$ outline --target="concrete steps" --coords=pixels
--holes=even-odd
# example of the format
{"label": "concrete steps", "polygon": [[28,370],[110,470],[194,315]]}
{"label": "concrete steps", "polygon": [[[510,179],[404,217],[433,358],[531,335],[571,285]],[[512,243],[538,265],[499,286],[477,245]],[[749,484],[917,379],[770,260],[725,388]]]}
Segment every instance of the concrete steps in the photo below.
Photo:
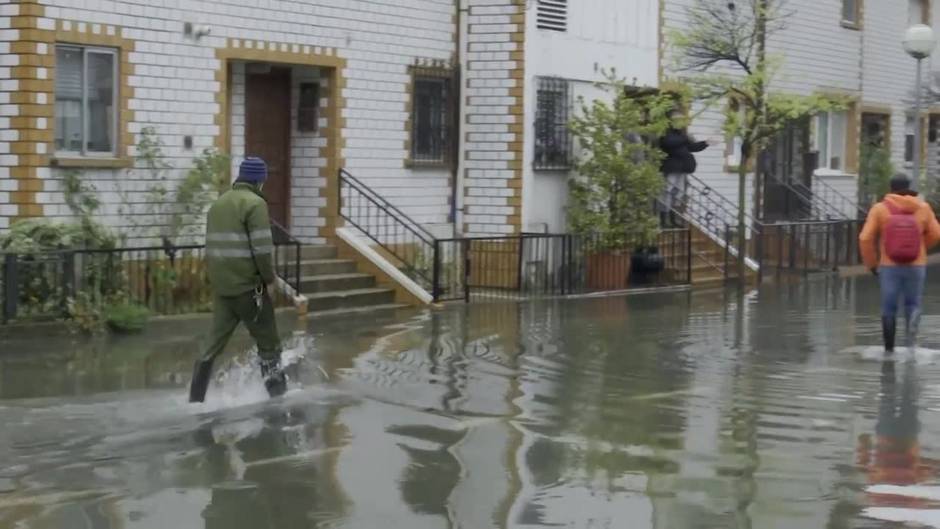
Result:
{"label": "concrete steps", "polygon": [[376,276],[360,272],[355,261],[338,257],[337,247],[330,245],[309,245],[301,248],[300,263],[301,272],[300,293],[308,297],[308,311],[316,316],[365,312],[375,310],[396,310],[407,305],[395,303],[395,290],[377,285]]}

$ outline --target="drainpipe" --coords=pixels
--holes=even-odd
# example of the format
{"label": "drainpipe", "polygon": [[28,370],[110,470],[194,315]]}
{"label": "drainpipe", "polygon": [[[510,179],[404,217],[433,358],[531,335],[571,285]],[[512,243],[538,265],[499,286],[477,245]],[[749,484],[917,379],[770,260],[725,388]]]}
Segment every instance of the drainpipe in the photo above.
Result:
{"label": "drainpipe", "polygon": [[455,131],[458,137],[457,142],[457,155],[456,174],[454,179],[453,200],[454,208],[453,223],[453,237],[462,237],[464,233],[464,221],[465,211],[464,194],[466,169],[466,136],[462,125],[467,122],[467,99],[466,95],[468,86],[467,63],[469,24],[468,25],[469,0],[455,0],[456,11],[457,55],[459,78],[458,100],[459,98],[458,113],[455,120]]}

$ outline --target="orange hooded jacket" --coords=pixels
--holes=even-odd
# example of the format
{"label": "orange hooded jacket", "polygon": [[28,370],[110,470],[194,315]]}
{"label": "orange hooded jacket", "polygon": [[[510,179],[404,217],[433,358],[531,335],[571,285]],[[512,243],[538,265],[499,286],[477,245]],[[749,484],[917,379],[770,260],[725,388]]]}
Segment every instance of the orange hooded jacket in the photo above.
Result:
{"label": "orange hooded jacket", "polygon": [[[874,268],[878,266],[898,266],[885,253],[882,232],[891,214],[888,208],[884,203],[889,202],[898,209],[905,212],[914,212],[915,218],[922,229],[923,241],[919,257],[909,265],[925,265],[927,250],[940,242],[940,226],[930,205],[916,196],[896,194],[887,194],[883,201],[873,206],[869,212],[865,225],[859,237],[860,250],[865,265],[869,268]],[[876,238],[880,241],[876,251]]]}

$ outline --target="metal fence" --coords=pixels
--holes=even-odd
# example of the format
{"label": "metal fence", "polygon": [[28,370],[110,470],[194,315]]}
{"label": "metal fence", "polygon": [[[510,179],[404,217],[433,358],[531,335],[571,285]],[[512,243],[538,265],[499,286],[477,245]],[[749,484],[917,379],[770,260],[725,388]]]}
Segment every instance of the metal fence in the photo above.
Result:
{"label": "metal fence", "polygon": [[435,299],[440,301],[453,300],[470,301],[495,298],[519,299],[622,291],[642,287],[689,284],[691,277],[691,231],[685,228],[662,231],[654,248],[632,252],[638,245],[625,243],[626,250],[607,249],[598,237],[566,234],[531,234],[501,237],[483,237],[437,240],[433,270]]}
{"label": "metal fence", "polygon": [[[146,307],[155,314],[168,315],[211,310],[211,293],[208,280],[204,245],[175,246],[167,245],[152,247],[104,249],[88,249],[22,254],[7,253],[0,255],[0,314],[4,323],[16,320],[48,320],[69,316],[69,302],[99,308],[111,303],[125,301]],[[300,283],[300,243],[288,237],[275,235],[274,261],[277,274],[296,290]],[[277,303],[284,305],[292,301],[278,289],[273,294]]]}
{"label": "metal fence", "polygon": [[806,273],[820,271],[833,271],[842,266],[851,266],[861,263],[858,238],[863,222],[858,220],[844,220],[840,221],[808,222],[796,222],[769,224],[762,225],[754,243],[754,256],[760,265],[761,275],[777,271],[786,271]]}

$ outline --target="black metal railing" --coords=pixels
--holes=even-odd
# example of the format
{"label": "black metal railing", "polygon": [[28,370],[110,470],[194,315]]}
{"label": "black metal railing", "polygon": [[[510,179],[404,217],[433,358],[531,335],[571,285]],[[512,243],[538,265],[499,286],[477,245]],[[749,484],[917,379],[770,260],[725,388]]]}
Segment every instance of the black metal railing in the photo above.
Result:
{"label": "black metal railing", "polygon": [[272,220],[272,234],[275,247],[274,260],[276,272],[296,293],[300,293],[301,281],[301,271],[302,243],[291,235],[289,231],[278,223]]}
{"label": "black metal railing", "polygon": [[339,172],[339,182],[338,213],[347,222],[379,246],[399,269],[432,294],[439,281],[435,274],[441,272],[435,264],[439,260],[437,240],[424,228],[376,192],[341,168]]}
{"label": "black metal railing", "polygon": [[687,229],[671,229],[660,232],[654,250],[633,251],[637,244],[625,244],[623,250],[611,250],[603,244],[599,237],[565,234],[527,234],[515,236],[483,237],[437,240],[439,258],[436,262],[439,282],[435,289],[439,300],[463,299],[467,301],[498,298],[521,299],[621,291],[645,287],[689,284],[691,280],[691,231]]}
{"label": "black metal railing", "polygon": [[[22,254],[10,253],[0,254],[0,314],[2,321],[55,319],[70,316],[69,304],[100,308],[109,304],[123,301],[146,307],[155,314],[165,315],[209,311],[212,297],[208,279],[204,245],[172,245],[166,240],[162,246],[106,249],[81,249]],[[277,274],[296,289],[300,280],[300,246],[297,240],[275,235],[275,260]],[[291,299],[278,291],[272,293],[279,305],[290,304]]]}
{"label": "black metal railing", "polygon": [[776,271],[784,271],[805,273],[814,272],[834,271],[840,267],[856,265],[861,262],[858,241],[858,236],[863,222],[858,220],[841,220],[837,221],[795,222],[765,224],[755,243],[756,258],[760,265],[760,273],[764,275]]}
{"label": "black metal railing", "polygon": [[785,187],[797,201],[797,217],[806,220],[847,220],[865,217],[866,211],[855,202],[844,195],[821,178],[815,177],[811,188],[792,176],[782,176],[770,171],[771,178],[777,183]]}

